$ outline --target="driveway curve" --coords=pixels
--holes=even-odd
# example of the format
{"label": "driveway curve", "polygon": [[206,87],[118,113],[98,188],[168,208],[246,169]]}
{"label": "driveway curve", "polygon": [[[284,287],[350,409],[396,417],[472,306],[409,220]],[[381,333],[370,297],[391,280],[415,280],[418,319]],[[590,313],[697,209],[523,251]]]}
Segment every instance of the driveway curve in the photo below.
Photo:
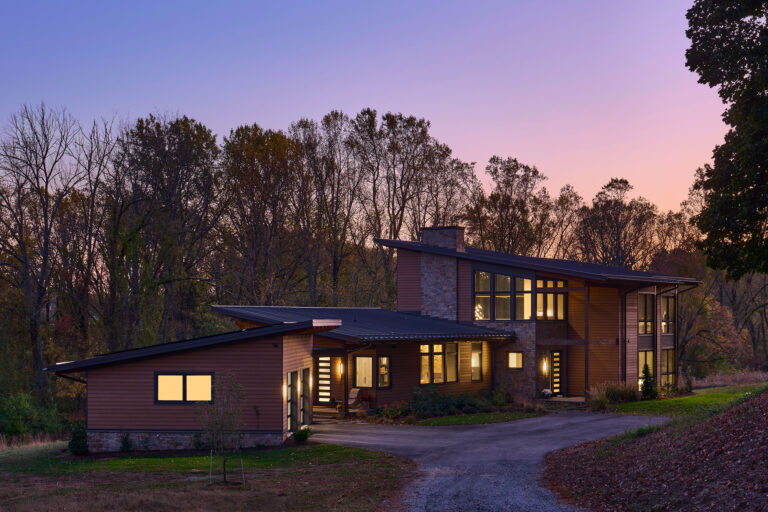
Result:
{"label": "driveway curve", "polygon": [[346,423],[312,425],[315,441],[379,450],[416,460],[423,474],[406,489],[405,505],[409,511],[569,511],[574,509],[560,503],[552,493],[537,484],[536,473],[545,455],[549,452],[584,442],[623,433],[627,429],[664,423],[668,418],[645,416],[631,416],[577,412],[566,412],[511,422],[480,425],[440,427],[398,426]]}

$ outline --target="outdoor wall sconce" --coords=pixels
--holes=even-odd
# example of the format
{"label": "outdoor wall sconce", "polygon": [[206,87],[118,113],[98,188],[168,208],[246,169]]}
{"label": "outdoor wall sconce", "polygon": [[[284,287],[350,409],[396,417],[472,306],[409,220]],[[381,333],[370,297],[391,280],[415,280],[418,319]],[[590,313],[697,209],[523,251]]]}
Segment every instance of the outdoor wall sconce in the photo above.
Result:
{"label": "outdoor wall sconce", "polygon": [[283,399],[286,400],[287,400],[287,386],[284,382],[282,386],[282,391]]}
{"label": "outdoor wall sconce", "polygon": [[338,371],[339,375],[343,375],[344,370],[344,366],[343,362],[339,362],[338,367]]}
{"label": "outdoor wall sconce", "polygon": [[545,374],[547,374],[548,368],[548,362],[546,358],[544,358],[542,364],[542,372]]}

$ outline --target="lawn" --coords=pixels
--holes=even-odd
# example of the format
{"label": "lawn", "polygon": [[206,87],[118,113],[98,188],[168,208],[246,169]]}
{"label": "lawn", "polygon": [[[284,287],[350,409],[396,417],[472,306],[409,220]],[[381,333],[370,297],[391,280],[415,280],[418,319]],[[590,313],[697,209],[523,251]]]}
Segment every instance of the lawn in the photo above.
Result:
{"label": "lawn", "polygon": [[465,425],[482,424],[513,421],[543,415],[539,413],[506,412],[494,412],[490,413],[479,413],[447,416],[432,418],[420,421],[417,425],[426,426],[446,426]]}
{"label": "lawn", "polygon": [[[379,452],[333,445],[313,445],[247,452],[242,454],[246,484],[234,486],[210,485],[208,477],[210,459],[206,456],[163,456],[157,455],[129,456],[101,459],[87,457],[73,459],[64,453],[65,443],[50,443],[43,445],[15,448],[0,453],[0,510],[149,510],[209,510],[213,509],[278,511],[283,510],[372,510],[395,502],[400,489],[416,471],[413,462]],[[240,482],[242,477],[239,454],[229,460],[230,479]],[[220,482],[220,461],[214,458],[214,477]]]}
{"label": "lawn", "polygon": [[713,414],[729,403],[741,398],[748,392],[754,393],[765,389],[766,384],[757,384],[755,385],[722,387],[697,390],[691,395],[670,399],[642,401],[619,404],[616,408],[616,412],[623,413],[677,417],[703,417]]}

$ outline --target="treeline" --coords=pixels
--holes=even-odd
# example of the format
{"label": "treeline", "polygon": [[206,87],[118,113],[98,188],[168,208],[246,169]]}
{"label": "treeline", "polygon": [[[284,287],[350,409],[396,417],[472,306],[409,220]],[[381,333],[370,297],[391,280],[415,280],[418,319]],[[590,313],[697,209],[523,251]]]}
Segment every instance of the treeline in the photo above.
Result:
{"label": "treeline", "polygon": [[766,276],[753,274],[733,283],[706,267],[696,248],[701,237],[688,221],[698,208],[695,191],[679,212],[661,212],[645,199],[632,197],[627,180],[611,179],[587,205],[570,185],[553,195],[544,187],[545,175],[513,158],[491,157],[486,168],[492,183],[487,192],[478,179],[474,164],[453,157],[451,149],[430,135],[430,122],[415,117],[366,109],[351,117],[335,110],[319,120],[300,119],[283,131],[248,125],[235,128],[220,140],[204,124],[184,116],[149,116],[124,127],[105,121],[83,126],[64,110],[24,106],[12,118],[0,141],[0,299],[4,314],[0,320],[0,385],[7,393],[34,389],[43,396],[77,397],[78,387],[59,380],[52,386],[42,369],[53,362],[221,331],[227,325],[209,311],[210,304],[395,306],[395,254],[372,243],[373,237],[417,239],[420,227],[462,223],[473,246],[528,255],[567,258],[645,270],[654,268],[702,278],[706,285],[684,295],[681,327],[681,361],[702,371],[727,364],[759,366],[766,360]]}

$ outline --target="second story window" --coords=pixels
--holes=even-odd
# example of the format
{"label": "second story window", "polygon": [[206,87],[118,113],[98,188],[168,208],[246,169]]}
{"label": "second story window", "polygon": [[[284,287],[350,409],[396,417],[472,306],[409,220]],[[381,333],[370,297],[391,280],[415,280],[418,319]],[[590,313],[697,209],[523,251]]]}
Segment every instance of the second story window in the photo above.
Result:
{"label": "second story window", "polygon": [[641,293],[642,294],[638,294],[638,335],[649,335],[653,334],[654,328],[654,295]]}
{"label": "second story window", "polygon": [[499,320],[506,321],[511,320],[512,298],[511,278],[509,275],[489,272],[485,271],[474,271],[474,320]]}
{"label": "second story window", "polygon": [[671,334],[675,333],[675,323],[676,317],[675,296],[661,296],[661,330],[662,334]]}
{"label": "second story window", "polygon": [[532,280],[518,277],[515,280],[515,320],[530,320],[532,315]]}
{"label": "second story window", "polygon": [[[548,293],[539,292],[536,296],[537,303],[536,308],[536,312],[537,320],[566,320],[566,293],[546,292]],[[547,288],[550,289],[563,288],[567,286],[566,282],[561,280],[537,280],[537,289]]]}

